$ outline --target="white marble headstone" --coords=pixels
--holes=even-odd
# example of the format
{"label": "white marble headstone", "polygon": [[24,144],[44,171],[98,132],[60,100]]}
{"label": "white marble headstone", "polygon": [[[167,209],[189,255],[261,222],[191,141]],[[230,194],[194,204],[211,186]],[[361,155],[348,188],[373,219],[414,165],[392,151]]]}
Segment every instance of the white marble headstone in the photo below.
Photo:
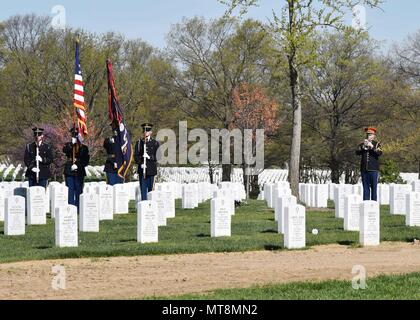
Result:
{"label": "white marble headstone", "polygon": [[68,189],[69,188],[64,185],[60,184],[52,184],[50,192],[51,192],[51,218],[55,218],[55,213],[58,207],[69,205],[68,204]]}
{"label": "white marble headstone", "polygon": [[284,234],[284,228],[285,208],[287,207],[291,207],[295,208],[297,204],[297,200],[295,196],[288,195],[290,196],[285,196],[278,198],[277,211],[277,217],[276,217],[278,224],[278,233],[280,234]]}
{"label": "white marble headstone", "polygon": [[4,221],[5,207],[5,190],[2,188],[0,188],[0,221]]}
{"label": "white marble headstone", "polygon": [[46,213],[51,213],[51,195],[50,186],[48,186],[45,190],[46,195],[45,200],[45,207]]}
{"label": "white marble headstone", "polygon": [[378,200],[381,205],[388,205],[390,204],[389,195],[390,195],[389,186],[388,184],[378,184],[378,190],[377,188],[378,194]]}
{"label": "white marble headstone", "polygon": [[359,233],[360,244],[364,246],[375,246],[380,244],[380,216],[379,203],[376,201],[363,201],[360,205],[360,235]]}
{"label": "white marble headstone", "polygon": [[98,195],[99,199],[99,221],[109,220],[113,220],[114,208],[114,200],[113,198],[114,194],[113,190],[114,190],[112,186],[104,184],[103,184],[96,186],[96,191]]}
{"label": "white marble headstone", "polygon": [[11,196],[5,199],[5,214],[4,229],[4,233],[6,236],[21,235],[25,235],[25,198],[18,196]]}
{"label": "white marble headstone", "polygon": [[153,201],[156,203],[158,212],[158,226],[166,226],[167,224],[167,217],[168,205],[163,195],[164,194],[159,191],[152,191],[148,193],[148,200]]}
{"label": "white marble headstone", "polygon": [[335,211],[335,217],[338,218],[344,218],[344,204],[345,196],[351,194],[352,194],[353,189],[353,185],[340,184],[335,186],[335,191],[334,195]]}
{"label": "white marble headstone", "polygon": [[192,184],[184,184],[182,187],[182,208],[185,209],[193,209],[197,207],[198,203],[198,199],[197,194],[195,188]]}
{"label": "white marble headstone", "polygon": [[412,187],[412,191],[415,192],[420,192],[420,180],[415,180],[411,182]]}
{"label": "white marble headstone", "polygon": [[225,198],[229,206],[229,211],[231,215],[235,215],[235,203],[234,196],[231,190],[229,189],[218,189],[213,192],[213,198]]}
{"label": "white marble headstone", "polygon": [[275,192],[274,190],[276,196],[275,197],[273,200],[273,206],[275,214],[275,221],[277,221],[278,213],[279,209],[277,207],[278,203],[279,205],[278,199],[282,197],[287,197],[291,195],[291,189],[286,188],[282,188],[278,189],[276,187]]}
{"label": "white marble headstone", "polygon": [[390,187],[390,213],[393,215],[405,215],[406,211],[406,194],[410,192],[411,188],[409,185],[401,184],[391,184]]}
{"label": "white marble headstone", "polygon": [[156,201],[142,201],[137,203],[137,242],[142,243],[149,243],[158,242],[158,210]]}
{"label": "white marble headstone", "polygon": [[328,185],[324,184],[317,184],[315,188],[315,207],[320,208],[327,208],[328,206]]}
{"label": "white marble headstone", "polygon": [[415,226],[420,227],[420,192],[411,192],[406,195],[406,225],[409,226],[413,227]]}
{"label": "white marble headstone", "polygon": [[80,195],[80,199],[79,210],[80,214],[79,221],[79,230],[82,232],[99,232],[99,205],[98,201],[99,199],[97,193],[85,193]]}
{"label": "white marble headstone", "polygon": [[165,206],[166,216],[168,218],[174,218],[175,216],[175,198],[173,190],[171,185],[166,183],[162,183],[155,189],[161,193],[161,197],[163,198],[165,202]]}
{"label": "white marble headstone", "polygon": [[230,203],[230,199],[225,198],[221,197],[222,198],[215,198],[211,200],[211,237],[225,237],[223,236],[231,237],[231,220]]}
{"label": "white marble headstone", "polygon": [[114,214],[128,214],[129,212],[129,195],[126,188],[123,184],[117,184],[113,186],[114,210]]}
{"label": "white marble headstone", "polygon": [[294,206],[292,205],[288,207],[285,207],[285,216],[284,220],[285,224],[284,233],[284,244],[285,248],[290,249],[297,249],[306,247],[306,209],[303,205],[298,205]]}
{"label": "white marble headstone", "polygon": [[344,230],[349,231],[359,231],[360,208],[360,204],[363,202],[362,197],[358,194],[350,194],[352,195],[347,195],[345,198],[344,209]]}
{"label": "white marble headstone", "polygon": [[55,243],[57,247],[78,247],[78,224],[77,207],[73,205],[65,205],[57,209],[55,221]]}
{"label": "white marble headstone", "polygon": [[46,193],[45,188],[38,186],[28,188],[26,206],[27,204],[27,225],[42,225],[46,224],[46,210],[45,206],[46,202]]}

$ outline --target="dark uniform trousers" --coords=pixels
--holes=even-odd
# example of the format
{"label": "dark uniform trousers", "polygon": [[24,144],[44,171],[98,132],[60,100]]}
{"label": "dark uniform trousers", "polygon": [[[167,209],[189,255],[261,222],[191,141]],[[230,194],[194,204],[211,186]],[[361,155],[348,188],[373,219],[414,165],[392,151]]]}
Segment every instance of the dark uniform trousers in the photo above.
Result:
{"label": "dark uniform trousers", "polygon": [[140,182],[141,200],[143,201],[148,200],[147,196],[149,192],[153,191],[154,184],[154,180],[155,176],[147,176],[147,174],[145,178],[143,174],[141,174],[139,178]]}
{"label": "dark uniform trousers", "polygon": [[39,178],[38,182],[37,182],[35,177],[31,176],[28,179],[29,183],[29,187],[38,186],[40,186],[46,188],[47,186],[48,179],[44,178]]}
{"label": "dark uniform trousers", "polygon": [[79,209],[79,202],[80,196],[83,192],[84,179],[86,174],[85,172],[85,168],[89,163],[90,159],[89,150],[87,146],[82,144],[78,146],[75,150],[75,160],[74,164],[77,165],[77,170],[73,171],[71,169],[73,162],[73,145],[70,143],[66,143],[63,148],[63,152],[67,158],[64,168],[65,181],[68,188],[68,204],[74,205]]}
{"label": "dark uniform trousers", "polygon": [[144,151],[144,139],[138,140],[135,147],[135,151],[134,155],[135,161],[138,165],[138,171],[141,195],[141,201],[147,200],[147,194],[153,190],[155,177],[157,173],[157,162],[160,157],[159,154],[159,142],[152,138],[147,141],[146,146],[146,152],[150,158],[146,160],[146,175],[144,175],[142,167],[144,163],[144,157],[143,159]]}
{"label": "dark uniform trousers", "polygon": [[360,166],[363,188],[363,200],[365,201],[370,200],[377,201],[377,187],[379,179],[379,158],[382,154],[381,146],[379,142],[372,141],[373,149],[364,149],[364,145],[361,143],[356,151],[356,154],[361,156],[361,166]]}

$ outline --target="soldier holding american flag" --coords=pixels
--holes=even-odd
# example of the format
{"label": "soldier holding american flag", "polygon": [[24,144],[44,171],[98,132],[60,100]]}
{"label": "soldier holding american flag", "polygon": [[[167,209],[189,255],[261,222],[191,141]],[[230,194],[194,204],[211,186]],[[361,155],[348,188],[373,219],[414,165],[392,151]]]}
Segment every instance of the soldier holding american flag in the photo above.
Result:
{"label": "soldier holding american flag", "polygon": [[71,142],[65,144],[63,148],[63,152],[66,156],[67,160],[65,164],[64,171],[66,185],[68,188],[68,203],[77,207],[79,207],[79,198],[83,191],[83,187],[84,179],[86,175],[85,168],[89,163],[90,157],[88,147],[83,143],[83,139],[87,134],[87,121],[84,97],[84,85],[82,75],[79,53],[79,40],[76,40],[75,61],[74,97],[75,118],[73,122],[73,126],[70,130],[71,136]]}

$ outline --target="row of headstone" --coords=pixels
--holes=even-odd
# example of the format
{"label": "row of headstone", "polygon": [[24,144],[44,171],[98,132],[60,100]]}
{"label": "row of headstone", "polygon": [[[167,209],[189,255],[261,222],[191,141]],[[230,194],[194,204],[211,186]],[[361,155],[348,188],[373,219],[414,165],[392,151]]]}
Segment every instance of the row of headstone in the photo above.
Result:
{"label": "row of headstone", "polygon": [[237,182],[222,182],[218,185],[204,182],[202,183],[195,183],[183,184],[181,185],[182,195],[182,209],[192,209],[197,208],[199,204],[215,197],[220,197],[222,194],[229,197],[234,205],[234,201],[240,201],[246,198],[245,190],[242,184]]}
{"label": "row of headstone", "polygon": [[306,206],[316,208],[326,208],[328,205],[328,196],[329,188],[327,184],[299,184],[299,188],[300,196],[301,200]]}
{"label": "row of headstone", "polygon": [[282,181],[273,184],[269,183],[265,184],[263,189],[264,195],[263,197],[266,202],[268,207],[271,208],[275,208],[276,202],[278,197],[286,194],[290,194],[290,186],[288,182],[286,181]]}

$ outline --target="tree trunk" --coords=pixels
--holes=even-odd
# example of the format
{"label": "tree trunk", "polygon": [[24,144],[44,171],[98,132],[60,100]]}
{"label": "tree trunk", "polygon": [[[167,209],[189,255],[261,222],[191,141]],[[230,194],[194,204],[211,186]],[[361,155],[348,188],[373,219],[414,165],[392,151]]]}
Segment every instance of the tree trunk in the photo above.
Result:
{"label": "tree trunk", "polygon": [[222,181],[231,181],[231,177],[232,165],[230,164],[222,164]]}
{"label": "tree trunk", "polygon": [[209,173],[210,183],[213,184],[214,182],[213,178],[213,174],[214,170],[211,164],[209,162]]}
{"label": "tree trunk", "polygon": [[299,83],[299,77],[298,72],[294,65],[293,61],[289,61],[289,71],[291,91],[293,114],[293,127],[291,148],[290,155],[289,181],[290,183],[292,194],[299,200],[299,175],[301,141],[302,121],[302,113],[300,92]]}
{"label": "tree trunk", "polygon": [[249,179],[250,191],[249,198],[252,199],[257,199],[259,195],[260,191],[260,188],[258,182],[258,175],[251,175]]}
{"label": "tree trunk", "polygon": [[331,181],[332,183],[339,184],[340,182],[340,175],[339,164],[337,160],[335,159],[331,159],[330,161],[331,177]]}
{"label": "tree trunk", "polygon": [[242,166],[243,174],[243,181],[246,193],[246,198],[249,199],[249,180],[250,176],[248,175],[246,175],[246,166],[248,166],[244,163]]}

